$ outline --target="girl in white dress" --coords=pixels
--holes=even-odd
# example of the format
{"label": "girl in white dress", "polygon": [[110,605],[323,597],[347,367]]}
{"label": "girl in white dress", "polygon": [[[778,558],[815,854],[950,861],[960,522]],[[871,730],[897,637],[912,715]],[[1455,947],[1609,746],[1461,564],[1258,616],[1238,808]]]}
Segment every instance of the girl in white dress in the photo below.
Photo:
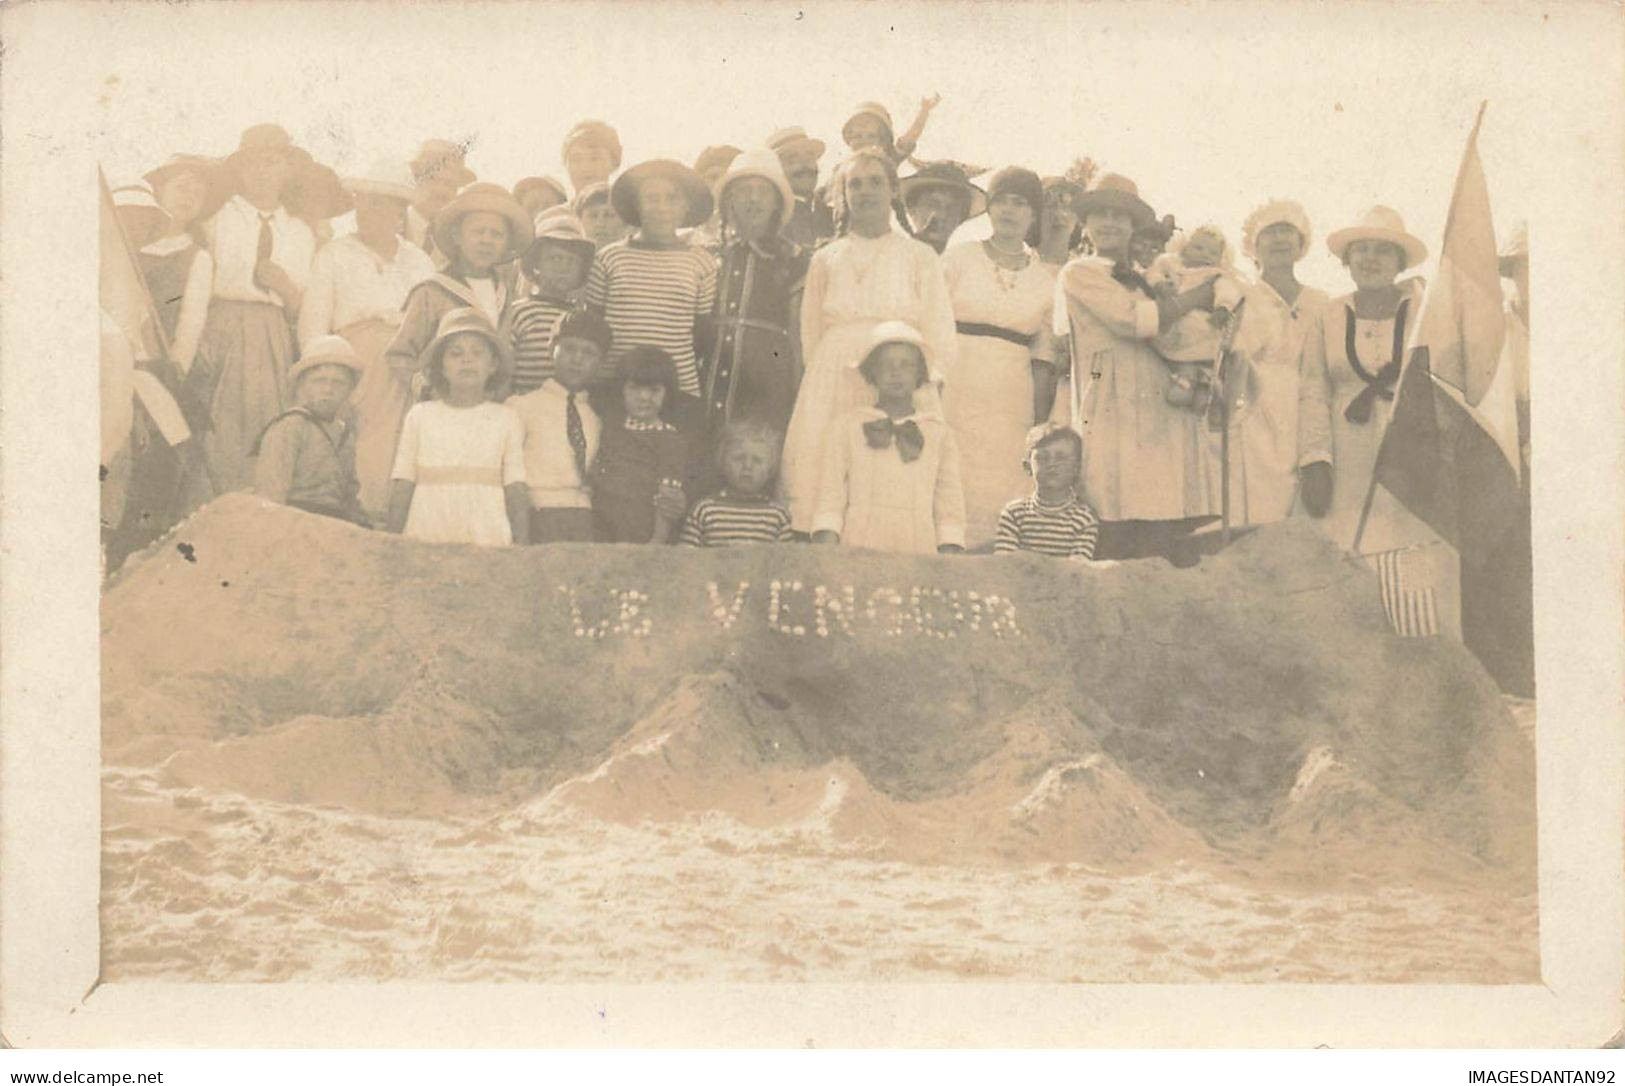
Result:
{"label": "girl in white dress", "polygon": [[1040,178],[1030,171],[1012,166],[994,175],[988,186],[992,238],[955,245],[943,255],[944,272],[953,303],[958,334],[957,355],[943,391],[944,413],[964,454],[962,477],[967,520],[967,545],[974,548],[992,543],[1003,507],[1030,489],[1023,467],[1026,435],[1055,395],[1051,324],[1054,278],[1032,247],[1044,198]]}
{"label": "girl in white dress", "polygon": [[[940,372],[951,369],[956,347],[953,309],[937,253],[895,227],[891,205],[898,189],[896,170],[884,155],[874,149],[858,151],[839,168],[834,185],[839,236],[813,254],[800,313],[805,371],[788,428],[780,483],[781,493],[789,505],[795,532],[809,533],[818,494],[824,438],[831,422],[849,410],[872,403],[873,393],[853,367],[880,322],[901,320],[912,325],[929,345]],[[920,406],[939,412],[939,396],[933,387],[919,391]]]}
{"label": "girl in white dress", "polygon": [[960,457],[955,437],[936,409],[919,405],[919,394],[931,386],[930,345],[916,330],[902,322],[884,322],[874,330],[868,348],[852,364],[871,390],[873,405],[848,411],[834,421],[827,438],[813,533],[814,543],[841,543],[897,553],[927,554],[961,552],[965,541],[964,505],[960,483]]}
{"label": "girl in white dress", "polygon": [[422,370],[437,398],[414,405],[406,415],[392,475],[389,530],[429,542],[456,542],[498,546],[529,542],[529,496],[523,460],[524,427],[514,409],[491,400],[505,372],[506,343],[481,312],[468,308],[447,312],[422,358]]}

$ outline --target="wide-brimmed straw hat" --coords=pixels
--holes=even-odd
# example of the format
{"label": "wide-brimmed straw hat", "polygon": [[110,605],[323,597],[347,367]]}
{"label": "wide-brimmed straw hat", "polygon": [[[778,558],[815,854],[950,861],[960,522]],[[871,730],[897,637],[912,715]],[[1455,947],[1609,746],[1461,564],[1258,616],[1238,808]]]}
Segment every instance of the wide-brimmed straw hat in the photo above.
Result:
{"label": "wide-brimmed straw hat", "polygon": [[206,156],[187,154],[173,154],[161,164],[142,176],[155,195],[171,179],[180,173],[191,172],[198,174],[205,184],[206,194],[203,208],[199,215],[199,220],[210,218],[229,199],[231,186],[229,172],[221,160]]}
{"label": "wide-brimmed straw hat", "polygon": [[406,163],[391,159],[380,159],[373,162],[363,174],[342,179],[342,186],[352,194],[388,197],[410,203],[417,197],[417,190],[412,171]]}
{"label": "wide-brimmed straw hat", "polygon": [[630,226],[642,226],[637,204],[638,190],[644,182],[654,178],[668,178],[676,184],[688,201],[688,214],[679,226],[694,227],[706,222],[710,217],[714,208],[714,199],[711,191],[697,172],[675,160],[665,159],[653,159],[638,164],[621,173],[613,182],[610,189],[611,202],[620,218]]}
{"label": "wide-brimmed straw hat", "polygon": [[338,365],[350,370],[353,381],[359,381],[363,371],[363,366],[353,346],[344,337],[334,334],[317,336],[303,346],[299,360],[288,370],[288,387],[294,387],[306,372],[323,365]]}
{"label": "wide-brimmed straw hat", "polygon": [[417,183],[445,174],[460,188],[477,181],[477,175],[465,163],[466,148],[449,140],[441,139],[428,139],[422,143],[418,152],[409,164],[412,175]]}
{"label": "wide-brimmed straw hat", "polygon": [[872,101],[866,101],[858,104],[843,123],[842,130],[843,139],[847,137],[847,133],[853,122],[863,116],[871,116],[878,120],[884,125],[889,141],[895,138],[895,126],[888,110],[880,103]]}
{"label": "wide-brimmed straw hat", "polygon": [[1135,230],[1140,230],[1155,223],[1155,214],[1151,206],[1142,199],[1134,182],[1119,174],[1109,173],[1101,176],[1094,187],[1086,191],[1076,200],[1075,205],[1080,218],[1085,216],[1092,210],[1104,208],[1114,208],[1130,213]]}
{"label": "wide-brimmed straw hat", "polygon": [[906,207],[917,193],[935,187],[946,188],[966,197],[969,202],[965,218],[972,218],[986,211],[987,195],[982,189],[971,182],[965,169],[956,163],[945,161],[925,163],[909,176],[900,180],[901,194]]}
{"label": "wide-brimmed straw hat", "polygon": [[776,131],[767,139],[766,146],[778,154],[788,153],[797,149],[808,149],[816,157],[822,156],[827,148],[824,141],[809,137],[801,126],[789,126]]}
{"label": "wide-brimmed straw hat", "polygon": [[293,156],[297,150],[288,132],[279,125],[266,123],[252,126],[241,133],[238,148],[224,160],[228,167],[236,168],[244,158],[252,155],[276,153],[285,156]]}
{"label": "wide-brimmed straw hat", "polygon": [[493,183],[477,181],[456,195],[435,217],[433,232],[435,243],[442,253],[457,254],[456,232],[461,219],[468,214],[478,212],[491,212],[502,216],[508,224],[508,244],[498,263],[505,263],[523,253],[534,239],[534,228],[531,218],[507,190]]}
{"label": "wide-brimmed straw hat", "polygon": [[576,253],[582,259],[578,285],[586,280],[596,249],[594,243],[586,237],[578,219],[564,207],[558,207],[541,213],[537,218],[535,226],[536,236],[521,258],[521,264],[527,272],[532,272],[543,249],[548,246],[558,246]]}
{"label": "wide-brimmed straw hat", "polygon": [[353,210],[353,201],[335,171],[314,161],[309,154],[301,150],[295,150],[294,157],[295,167],[282,193],[282,201],[291,211],[320,220],[328,220]]}
{"label": "wide-brimmed straw hat", "polygon": [[1302,238],[1303,248],[1306,253],[1312,237],[1310,221],[1302,206],[1294,200],[1274,199],[1253,210],[1243,224],[1242,247],[1244,256],[1257,261],[1256,246],[1258,235],[1271,226],[1284,223],[1294,228]]}
{"label": "wide-brimmed straw hat", "polygon": [[1420,239],[1406,231],[1401,217],[1394,209],[1381,205],[1374,205],[1366,210],[1355,224],[1333,232],[1327,237],[1327,246],[1342,261],[1349,245],[1358,240],[1373,240],[1391,243],[1400,248],[1403,254],[1402,271],[1420,263],[1427,257],[1427,248]]}
{"label": "wide-brimmed straw hat", "polygon": [[436,364],[448,341],[460,333],[475,333],[485,338],[491,345],[496,357],[499,372],[506,374],[512,368],[512,353],[510,345],[481,310],[470,307],[463,307],[448,311],[441,317],[434,337],[419,356],[420,370],[427,371]]}
{"label": "wide-brimmed straw hat", "polygon": [[779,195],[781,203],[779,216],[781,223],[794,207],[795,199],[777,153],[766,146],[743,152],[735,158],[717,187],[717,198],[720,203],[727,188],[735,182],[748,177],[758,177],[771,183]]}
{"label": "wide-brimmed straw hat", "polygon": [[515,183],[512,190],[514,197],[522,203],[524,194],[534,189],[549,189],[559,197],[555,205],[569,202],[569,193],[561,182],[549,175],[525,177]]}

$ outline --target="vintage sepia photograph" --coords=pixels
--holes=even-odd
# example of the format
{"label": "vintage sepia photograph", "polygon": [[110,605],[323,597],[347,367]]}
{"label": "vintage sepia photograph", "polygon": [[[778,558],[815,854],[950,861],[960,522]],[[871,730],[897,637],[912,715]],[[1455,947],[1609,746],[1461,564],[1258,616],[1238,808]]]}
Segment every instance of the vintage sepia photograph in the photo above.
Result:
{"label": "vintage sepia photograph", "polygon": [[1530,285],[1554,202],[1542,114],[1505,75],[1545,16],[1532,9],[1424,5],[314,4],[78,8],[99,44],[83,191],[63,195],[98,224],[83,266],[99,309],[98,490],[96,658],[83,665],[99,709],[96,984],[167,984],[1542,985],[1544,928],[1536,750],[1549,721],[1536,666],[1536,509],[1552,424],[1539,405],[1544,310]]}

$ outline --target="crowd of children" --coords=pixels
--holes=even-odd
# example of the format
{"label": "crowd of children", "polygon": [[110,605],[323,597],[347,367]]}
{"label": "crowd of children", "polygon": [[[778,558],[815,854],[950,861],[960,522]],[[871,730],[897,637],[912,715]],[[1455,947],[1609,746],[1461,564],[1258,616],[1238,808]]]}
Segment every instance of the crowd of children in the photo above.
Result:
{"label": "crowd of children", "polygon": [[[560,156],[569,183],[535,174],[508,188],[478,179],[455,142],[428,139],[415,154],[344,179],[316,165],[278,125],[254,125],[223,160],[177,154],[112,196],[165,332],[166,357],[144,361],[172,390],[195,438],[108,529],[124,553],[166,525],[224,491],[249,488],[274,501],[427,540],[486,544],[584,542],[699,545],[805,540],[904,552],[1019,551],[1088,559],[1104,533],[1198,521],[1211,503],[1199,428],[1148,406],[1152,396],[1186,419],[1207,415],[1216,358],[1241,324],[1265,385],[1285,380],[1262,365],[1284,338],[1271,332],[1273,293],[1244,315],[1252,284],[1234,269],[1224,232],[1211,224],[1179,235],[1118,175],[1051,177],[1009,166],[978,188],[975,167],[912,157],[936,98],[898,135],[883,104],[861,102],[840,129],[849,154],[820,186],[821,142],[790,126],[756,147],[708,146],[693,167],[661,157],[628,165],[613,127],[590,119],[571,128]],[[1289,231],[1300,256],[1308,233],[1297,205],[1278,202],[1280,213],[1244,229],[1244,250],[1264,267],[1253,235]],[[1280,487],[1297,493],[1293,443],[1272,432]],[[1244,512],[1269,480],[1241,464],[1242,520],[1270,519]],[[1124,382],[1136,350],[1160,361],[1162,380]],[[956,228],[985,211],[989,238],[952,244]],[[351,211],[355,229],[336,237],[331,220]],[[1171,475],[1156,458],[1184,459]]]}

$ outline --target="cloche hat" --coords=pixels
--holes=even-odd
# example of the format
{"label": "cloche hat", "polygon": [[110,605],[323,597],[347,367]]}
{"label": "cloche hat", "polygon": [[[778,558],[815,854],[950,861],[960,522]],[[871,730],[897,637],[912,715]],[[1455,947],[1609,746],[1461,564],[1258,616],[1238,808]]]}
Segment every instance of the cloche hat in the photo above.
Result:
{"label": "cloche hat", "polygon": [[441,317],[434,337],[419,356],[420,369],[426,371],[438,363],[441,354],[450,338],[463,333],[475,333],[485,338],[491,345],[497,361],[498,371],[504,375],[511,371],[512,361],[511,345],[498,332],[484,313],[472,307],[464,307],[450,310]]}
{"label": "cloche hat", "polygon": [[1303,247],[1306,252],[1312,237],[1311,225],[1306,213],[1300,204],[1292,200],[1274,199],[1253,210],[1243,224],[1242,248],[1245,256],[1256,261],[1256,243],[1258,235],[1269,226],[1283,223],[1294,228],[1303,240]]}
{"label": "cloche hat", "polygon": [[536,238],[526,250],[521,260],[522,265],[527,272],[533,271],[544,247],[551,245],[569,249],[581,258],[580,281],[585,282],[597,247],[586,236],[578,219],[565,208],[557,207],[543,212],[537,218],[535,226]]}

